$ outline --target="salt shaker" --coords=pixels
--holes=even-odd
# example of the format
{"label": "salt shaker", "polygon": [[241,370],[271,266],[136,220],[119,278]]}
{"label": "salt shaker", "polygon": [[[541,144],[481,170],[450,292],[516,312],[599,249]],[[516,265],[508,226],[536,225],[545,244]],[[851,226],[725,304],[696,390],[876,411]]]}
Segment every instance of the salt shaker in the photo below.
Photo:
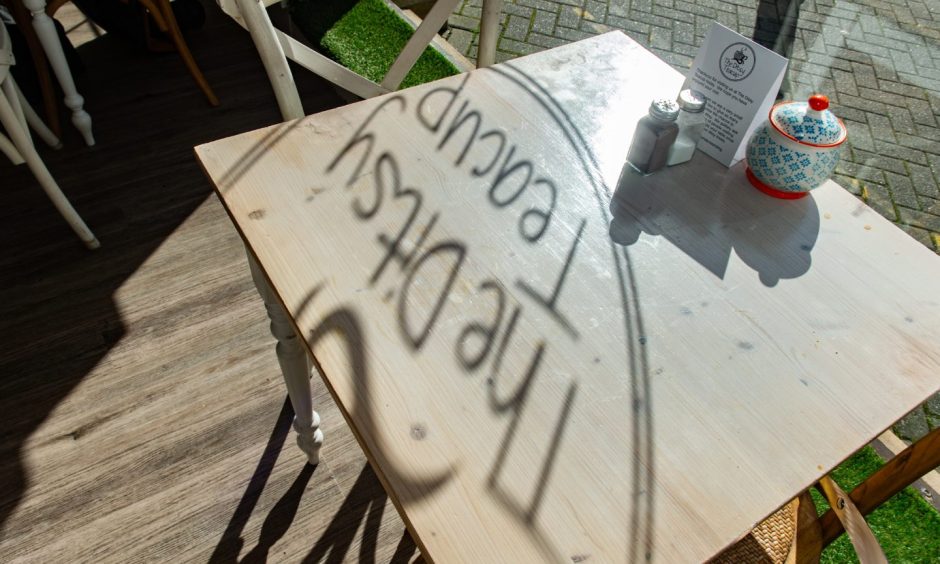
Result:
{"label": "salt shaker", "polygon": [[677,137],[679,130],[676,120],[679,113],[679,107],[676,102],[668,99],[659,99],[653,101],[650,106],[648,115],[639,120],[628,154],[627,160],[633,168],[644,175],[653,173],[665,166],[669,149]]}
{"label": "salt shaker", "polygon": [[669,150],[666,162],[667,166],[683,163],[691,159],[702,134],[706,123],[704,111],[707,99],[699,92],[688,88],[680,92],[677,102],[680,109],[677,121],[679,132],[677,138]]}

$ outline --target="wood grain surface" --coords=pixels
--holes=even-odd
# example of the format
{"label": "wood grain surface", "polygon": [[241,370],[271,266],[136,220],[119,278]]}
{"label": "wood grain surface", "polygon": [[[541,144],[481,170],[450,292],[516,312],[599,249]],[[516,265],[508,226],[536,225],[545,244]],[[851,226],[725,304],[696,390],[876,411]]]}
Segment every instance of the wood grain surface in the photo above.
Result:
{"label": "wood grain surface", "polygon": [[196,151],[229,213],[305,337],[335,398],[426,555],[440,562],[617,561],[695,562],[716,554],[940,387],[940,298],[936,291],[940,260],[831,181],[794,203],[771,199],[747,185],[741,165],[729,170],[699,153],[690,163],[645,178],[619,177],[634,124],[655,96],[675,97],[683,77],[618,32],[485,69],[201,146]]}
{"label": "wood grain surface", "polygon": [[[190,47],[224,105],[211,110],[176,56],[144,54],[109,36],[76,41],[75,31],[88,31],[79,12],[58,11],[87,68],[75,77],[94,121],[98,145],[88,148],[73,127],[65,126],[63,150],[37,147],[60,185],[101,239],[103,247],[91,254],[78,242],[25,167],[0,161],[0,563],[127,562],[407,562],[417,550],[322,383],[311,387],[331,442],[322,449],[326,460],[313,470],[294,446],[286,397],[263,306],[250,278],[242,242],[192,154],[193,145],[279,122],[280,115],[255,49],[247,33],[207,1],[208,25],[186,34]],[[328,84],[299,71],[296,78],[307,110],[317,111],[342,104]]]}

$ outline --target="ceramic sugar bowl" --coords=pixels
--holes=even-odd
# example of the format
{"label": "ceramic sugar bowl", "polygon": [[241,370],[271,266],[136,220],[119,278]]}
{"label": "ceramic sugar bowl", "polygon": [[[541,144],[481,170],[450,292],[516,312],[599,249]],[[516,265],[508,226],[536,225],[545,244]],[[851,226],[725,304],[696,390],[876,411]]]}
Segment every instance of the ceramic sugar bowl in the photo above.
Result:
{"label": "ceramic sugar bowl", "polygon": [[768,121],[757,129],[749,140],[746,152],[747,168],[746,173],[750,183],[763,192],[779,198],[794,199],[807,195],[809,191],[821,185],[833,172],[839,160],[840,149],[847,137],[846,126],[828,109],[829,103],[828,97],[816,94],[810,97],[807,102],[784,102],[776,104],[770,111]]}

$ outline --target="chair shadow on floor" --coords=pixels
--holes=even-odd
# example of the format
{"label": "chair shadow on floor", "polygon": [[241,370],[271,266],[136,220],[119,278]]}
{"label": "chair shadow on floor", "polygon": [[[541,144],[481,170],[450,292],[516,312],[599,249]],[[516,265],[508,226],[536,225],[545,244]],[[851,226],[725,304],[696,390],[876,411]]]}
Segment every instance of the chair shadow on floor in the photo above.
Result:
{"label": "chair shadow on floor", "polygon": [[[289,434],[294,414],[289,401],[285,400],[275,425],[248,485],[210,559],[210,564],[267,562],[271,547],[286,534],[294,520],[304,493],[312,477],[317,474],[317,479],[328,479],[324,472],[316,473],[320,465],[305,464],[287,490],[272,508],[264,520],[257,544],[243,557],[239,558],[244,544],[243,533],[269,479]],[[346,561],[360,526],[365,521],[357,562],[375,562],[378,545],[378,536],[388,497],[369,465],[365,464],[344,501],[302,562],[311,564],[319,562],[334,563]],[[418,550],[407,530],[402,536],[390,560],[390,564],[406,564],[413,561]]]}
{"label": "chair shadow on floor", "polygon": [[[147,499],[147,489],[132,485],[142,477],[119,466],[109,484],[81,478],[72,485],[68,507],[37,500],[28,506],[23,502],[31,492],[48,492],[47,467],[29,467],[26,460],[36,445],[42,426],[56,420],[55,412],[89,377],[117,349],[137,332],[180,326],[172,308],[128,328],[119,292],[160,249],[198,248],[197,239],[167,245],[177,231],[211,196],[211,188],[192,153],[193,146],[279,121],[266,77],[248,35],[207,0],[208,15],[206,28],[187,37],[209,79],[225,98],[226,108],[210,111],[175,57],[155,57],[128,49],[108,34],[77,48],[88,69],[75,77],[98,135],[96,147],[86,147],[72,125],[63,126],[63,150],[40,152],[62,189],[103,243],[99,252],[86,253],[25,167],[15,167],[0,156],[0,341],[0,477],[0,561],[17,545],[7,541],[21,534],[40,539],[42,531],[30,530],[29,518],[43,519],[55,530],[87,523],[74,517],[82,511],[113,511],[104,492],[126,488],[129,503]],[[106,423],[133,412],[123,411],[135,391],[124,383],[136,378],[132,371],[103,372],[120,384],[110,400],[89,410],[57,440],[84,450],[107,431]],[[300,76],[305,102],[311,112],[338,106],[342,102],[326,82],[311,76]],[[207,233],[222,254],[233,241],[213,230],[210,216]],[[167,284],[150,287],[155,304],[166,298]],[[122,421],[125,430],[137,432],[144,426],[131,417]],[[113,463],[88,457],[87,469]],[[192,462],[181,456],[174,460],[174,468],[184,468]],[[218,287],[232,288],[223,280]]]}

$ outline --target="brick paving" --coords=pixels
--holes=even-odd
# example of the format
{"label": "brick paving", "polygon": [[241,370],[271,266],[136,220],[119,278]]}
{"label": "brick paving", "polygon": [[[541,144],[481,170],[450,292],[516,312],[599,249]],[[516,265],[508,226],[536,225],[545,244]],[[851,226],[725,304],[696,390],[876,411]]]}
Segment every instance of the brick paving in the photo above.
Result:
{"label": "brick paving", "polygon": [[[940,0],[805,0],[801,6],[791,61],[790,77],[796,98],[818,91],[826,93],[849,129],[849,139],[834,179],[933,251],[940,253],[940,34]],[[758,0],[505,0],[497,59],[502,61],[619,28],[684,74],[713,20],[750,37],[754,33]],[[450,20],[449,41],[470,58],[475,58],[481,0],[465,0]]]}
{"label": "brick paving", "polygon": [[[816,91],[829,95],[834,112],[844,119],[850,135],[833,179],[930,249],[940,254],[940,0],[804,0],[800,6],[789,71],[793,97],[804,98]],[[505,0],[497,58],[500,62],[619,28],[683,74],[687,71],[713,20],[752,38],[760,7],[763,11],[787,0]],[[473,60],[476,56],[481,0],[464,0],[449,21],[448,41]],[[894,427],[903,438],[915,438],[940,425],[940,394]]]}

